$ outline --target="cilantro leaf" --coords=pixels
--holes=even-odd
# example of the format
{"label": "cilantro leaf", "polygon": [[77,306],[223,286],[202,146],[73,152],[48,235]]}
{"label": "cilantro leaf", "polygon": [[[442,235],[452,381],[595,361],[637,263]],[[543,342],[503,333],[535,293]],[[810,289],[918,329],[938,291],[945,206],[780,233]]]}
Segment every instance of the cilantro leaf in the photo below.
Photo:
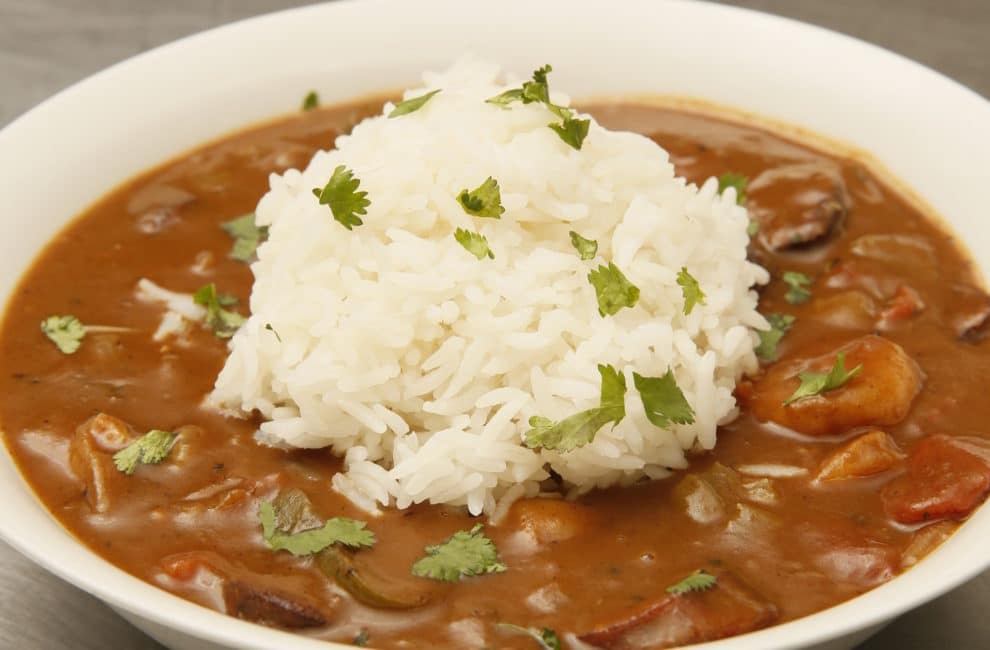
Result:
{"label": "cilantro leaf", "polygon": [[589,260],[594,258],[597,253],[598,245],[597,240],[587,239],[583,237],[575,231],[568,231],[572,245],[578,253],[581,260]]}
{"label": "cilantro leaf", "polygon": [[677,275],[676,282],[682,289],[682,294],[685,302],[683,308],[683,313],[688,316],[697,304],[706,305],[706,295],[695,278],[688,272],[686,267],[682,267]]}
{"label": "cilantro leaf", "polygon": [[524,104],[539,103],[550,105],[548,81],[547,76],[552,70],[552,66],[547,64],[533,72],[531,81],[524,82],[521,88],[511,89],[485,101],[508,109],[510,104],[516,101],[520,101]]}
{"label": "cilantro leaf", "polygon": [[75,353],[79,348],[86,333],[86,329],[79,319],[71,315],[53,315],[40,322],[40,330],[52,341],[63,354],[69,355]]}
{"label": "cilantro leaf", "polygon": [[281,532],[277,524],[278,515],[272,502],[263,502],[258,513],[262,527],[263,537],[272,551],[284,550],[296,556],[313,555],[334,544],[340,544],[354,548],[369,547],[375,544],[375,535],[367,529],[365,522],[342,517],[331,518],[324,523],[322,527],[306,530],[292,534]]}
{"label": "cilantro leaf", "polygon": [[796,305],[807,302],[812,296],[811,292],[806,288],[812,284],[812,279],[803,273],[791,271],[783,272],[782,280],[789,288],[785,295],[785,299],[789,304]]}
{"label": "cilantro leaf", "polygon": [[361,181],[353,176],[353,172],[343,165],[338,165],[323,189],[315,188],[311,191],[319,200],[320,205],[329,205],[334,219],[350,231],[355,226],[363,225],[363,221],[356,215],[367,215],[367,208],[372,202],[366,198],[367,191],[357,191]]}
{"label": "cilantro leaf", "polygon": [[472,529],[459,531],[443,543],[425,547],[426,555],[412,565],[412,575],[450,582],[455,582],[462,578],[489,573],[505,572],[508,568],[498,560],[497,550],[493,542],[482,533],[482,524],[476,524]]}
{"label": "cilantro leaf", "polygon": [[541,103],[555,115],[561,119],[561,123],[552,123],[547,126],[555,131],[562,140],[570,146],[577,150],[581,149],[590,127],[590,119],[574,119],[572,109],[551,103],[549,95],[548,75],[552,70],[552,66],[547,64],[533,72],[532,80],[524,83],[521,88],[511,89],[485,101],[507,109],[512,103],[519,101],[524,104]]}
{"label": "cilantro leaf", "polygon": [[766,361],[774,361],[777,357],[777,347],[780,341],[786,333],[793,325],[796,319],[793,315],[778,313],[770,313],[765,316],[770,325],[770,329],[766,330],[757,331],[760,341],[759,345],[755,349],[756,354],[762,359]]}
{"label": "cilantro leaf", "polygon": [[552,123],[548,125],[550,129],[557,133],[561,140],[576,150],[581,150],[584,141],[588,134],[590,126],[590,119],[579,119],[570,117],[566,117],[561,124]]}
{"label": "cilantro leaf", "polygon": [[747,176],[740,174],[729,172],[718,177],[718,191],[720,195],[727,189],[731,187],[736,190],[736,194],[737,204],[742,205],[746,203],[746,192],[749,180]]}
{"label": "cilantro leaf", "polygon": [[300,109],[305,112],[312,110],[318,107],[320,102],[318,93],[314,90],[310,90],[305,96]]}
{"label": "cilantro leaf", "polygon": [[525,635],[533,639],[538,645],[541,650],[561,650],[561,644],[559,638],[553,629],[545,627],[540,629],[525,627],[509,623],[497,623],[496,627],[507,632]]}
{"label": "cilantro leaf", "polygon": [[499,106],[504,109],[508,109],[513,102],[519,101],[523,100],[522,88],[517,88],[508,90],[496,96],[490,98],[486,100],[486,103],[491,103]]}
{"label": "cilantro leaf", "polygon": [[526,103],[538,102],[549,103],[549,92],[547,75],[552,71],[552,67],[549,63],[532,72],[532,80],[524,83],[522,89],[523,101]]}
{"label": "cilantro leaf", "polygon": [[667,373],[661,377],[645,377],[633,372],[634,384],[636,389],[640,394],[647,418],[652,423],[661,428],[667,428],[671,423],[682,424],[692,424],[695,420],[695,413],[677,384],[672,370],[668,369]]}
{"label": "cilantro leaf", "polygon": [[253,257],[259,244],[267,237],[268,227],[260,227],[255,224],[255,213],[248,213],[220,225],[234,240],[234,245],[228,256],[239,261],[248,261]]}
{"label": "cilantro leaf", "polygon": [[205,322],[219,338],[230,338],[244,323],[246,319],[242,314],[222,308],[223,306],[237,303],[236,297],[218,294],[214,282],[197,289],[193,297],[195,303],[205,307],[207,311]]}
{"label": "cilantro leaf", "polygon": [[608,266],[599,265],[598,269],[590,271],[587,277],[591,285],[595,288],[600,316],[616,314],[623,307],[634,307],[640,295],[640,290],[627,279],[614,263],[610,262]]}
{"label": "cilantro leaf", "polygon": [[234,219],[224,222],[221,226],[233,239],[258,239],[264,235],[267,228],[263,227],[258,227],[255,222],[255,213],[248,213]]}
{"label": "cilantro leaf", "polygon": [[488,243],[487,238],[483,235],[460,228],[457,228],[454,234],[455,240],[470,253],[474,255],[477,259],[481,260],[487,257],[494,260],[494,254],[490,249]]}
{"label": "cilantro leaf", "polygon": [[524,441],[528,448],[540,447],[566,452],[589,444],[601,428],[610,422],[615,426],[625,417],[624,397],[626,390],[625,376],[609,365],[600,364],[598,368],[601,378],[600,403],[598,407],[579,412],[555,423],[547,417],[533,416],[529,419],[530,428],[524,435]]}
{"label": "cilantro leaf", "polygon": [[166,458],[172,448],[176,435],[170,432],[161,430],[151,430],[130,444],[113,455],[113,461],[116,468],[125,474],[129,475],[133,474],[139,464],[157,464]]}
{"label": "cilantro leaf", "polygon": [[833,366],[828,373],[805,372],[799,373],[800,384],[793,394],[782,403],[786,406],[801,399],[837,389],[844,385],[847,381],[861,372],[862,364],[858,365],[849,372],[845,371],[845,352],[838,354]]}
{"label": "cilantro leaf", "polygon": [[412,113],[420,109],[435,95],[442,91],[437,89],[419,96],[399,102],[387,117],[393,118]]}
{"label": "cilantro leaf", "polygon": [[464,189],[458,194],[457,199],[465,212],[471,215],[483,218],[490,218],[499,219],[505,210],[501,202],[500,189],[497,181],[489,176],[481,185],[473,190]]}
{"label": "cilantro leaf", "polygon": [[747,225],[746,231],[748,236],[752,238],[754,236],[760,231],[760,223],[756,221],[751,219]]}
{"label": "cilantro leaf", "polygon": [[667,593],[674,595],[681,595],[692,592],[700,592],[708,590],[716,586],[718,581],[717,577],[706,572],[702,569],[694,572],[679,582],[671,586],[666,589]]}

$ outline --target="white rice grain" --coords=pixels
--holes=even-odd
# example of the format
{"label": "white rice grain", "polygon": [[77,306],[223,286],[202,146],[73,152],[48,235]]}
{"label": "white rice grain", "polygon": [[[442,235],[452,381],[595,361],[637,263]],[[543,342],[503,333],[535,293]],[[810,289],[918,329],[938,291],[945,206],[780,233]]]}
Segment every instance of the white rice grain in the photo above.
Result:
{"label": "white rice grain", "polygon": [[[209,402],[220,409],[263,413],[262,437],[300,447],[327,447],[344,456],[344,471],[333,478],[332,487],[366,510],[425,502],[466,505],[471,512],[501,517],[513,499],[538,494],[550,468],[563,477],[572,495],[597,487],[662,477],[687,465],[686,449],[714,447],[717,426],[736,416],[733,388],[740,375],[757,367],[752,327],[764,327],[753,286],[768,280],[766,271],[746,260],[748,215],[729,192],[720,196],[712,179],[699,188],[676,177],[666,152],[645,136],[605,130],[593,120],[580,152],[563,143],[547,126],[552,115],[540,104],[514,104],[508,111],[484,101],[519,83],[504,84],[496,66],[465,58],[445,72],[424,74],[425,86],[407,91],[408,98],[435,87],[443,89],[417,112],[390,120],[385,114],[366,120],[337,140],[335,150],[316,153],[306,169],[274,176],[256,211],[258,225],[269,227],[269,238],[259,246],[249,321],[231,340],[229,356]],[[599,404],[599,364],[610,364],[626,377],[626,418],[602,429],[591,444],[568,453],[526,447],[523,437],[534,414],[558,420]],[[662,429],[649,422],[633,383],[633,372],[656,378],[670,370],[696,414],[695,423]],[[352,170],[371,202],[361,226],[345,230],[313,196],[340,164]],[[637,305],[603,318],[587,273],[613,261],[642,292]],[[498,180],[505,213],[498,220],[467,215],[455,198],[462,189],[473,189],[490,176]],[[140,294],[190,318],[202,318],[202,307],[142,280]],[[477,260],[452,238],[456,227],[481,232],[487,239],[495,259]],[[686,266],[706,293],[706,301],[685,316],[677,272]],[[582,261],[570,243],[570,229],[599,242],[595,259]],[[277,341],[264,324],[280,332]]]}

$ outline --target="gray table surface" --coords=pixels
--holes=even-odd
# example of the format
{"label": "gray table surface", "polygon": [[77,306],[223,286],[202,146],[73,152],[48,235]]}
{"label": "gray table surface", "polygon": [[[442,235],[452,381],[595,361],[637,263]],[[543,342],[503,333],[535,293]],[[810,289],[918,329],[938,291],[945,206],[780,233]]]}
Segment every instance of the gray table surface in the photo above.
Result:
{"label": "gray table surface", "polygon": [[[56,91],[115,62],[176,38],[244,17],[303,4],[293,0],[181,0],[170,2],[151,0],[0,0],[0,127]],[[729,0],[732,4],[784,15],[828,27],[878,44],[929,65],[990,98],[990,0]],[[0,649],[157,650],[162,647],[126,623],[97,600],[41,570],[0,542]],[[912,649],[983,650],[990,647],[990,571],[932,603],[906,615],[861,646],[860,650]]]}

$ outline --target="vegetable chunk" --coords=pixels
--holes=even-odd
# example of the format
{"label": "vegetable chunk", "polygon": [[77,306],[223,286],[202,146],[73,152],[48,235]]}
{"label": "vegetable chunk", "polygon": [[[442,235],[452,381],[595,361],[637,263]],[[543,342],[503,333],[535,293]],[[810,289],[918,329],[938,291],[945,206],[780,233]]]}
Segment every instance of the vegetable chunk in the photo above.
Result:
{"label": "vegetable chunk", "polygon": [[118,451],[134,441],[137,437],[129,425],[121,420],[105,414],[99,414],[90,418],[77,428],[69,447],[69,461],[74,474],[82,482],[86,499],[94,512],[107,513],[116,501],[126,494],[126,476],[117,470],[112,459],[113,452]]}
{"label": "vegetable chunk", "polygon": [[[869,335],[854,340],[838,349],[816,357],[775,365],[754,385],[751,400],[752,413],[761,421],[771,421],[806,435],[823,435],[838,434],[858,426],[889,426],[900,422],[908,413],[914,399],[921,390],[923,379],[921,370],[899,345],[876,335]],[[801,383],[799,375],[803,373],[826,373],[833,367],[839,354],[844,354],[847,369],[862,365],[862,370],[838,388],[819,395],[811,395],[784,405]]]}
{"label": "vegetable chunk", "polygon": [[873,430],[856,438],[836,451],[823,462],[815,480],[822,481],[838,480],[863,477],[887,471],[905,456],[890,436],[883,431]]}
{"label": "vegetable chunk", "polygon": [[680,593],[665,593],[632,611],[624,618],[601,625],[589,632],[579,636],[581,641],[608,650],[660,649],[719,639],[763,628],[773,623],[778,615],[776,607],[727,571],[714,571],[709,574],[717,580],[714,584],[702,590],[687,590]]}
{"label": "vegetable chunk", "polygon": [[941,521],[920,529],[915,532],[911,542],[903,552],[901,558],[901,566],[902,570],[913,566],[938,547],[954,533],[959,524],[947,521]]}
{"label": "vegetable chunk", "polygon": [[437,590],[425,581],[409,579],[392,575],[385,575],[376,570],[372,562],[366,561],[357,553],[352,550],[338,546],[330,546],[316,556],[316,565],[326,575],[331,578],[357,601],[372,607],[388,609],[410,609],[426,605],[434,598]]}
{"label": "vegetable chunk", "polygon": [[982,502],[990,491],[990,443],[979,438],[932,435],[920,441],[909,457],[907,473],[885,486],[881,494],[887,513],[900,523],[912,524],[941,519],[958,519],[966,516]]}
{"label": "vegetable chunk", "polygon": [[594,531],[597,521],[589,508],[578,503],[560,499],[540,498],[531,498],[517,500],[512,506],[508,515],[507,527],[524,531],[534,538],[541,545],[558,543]]}

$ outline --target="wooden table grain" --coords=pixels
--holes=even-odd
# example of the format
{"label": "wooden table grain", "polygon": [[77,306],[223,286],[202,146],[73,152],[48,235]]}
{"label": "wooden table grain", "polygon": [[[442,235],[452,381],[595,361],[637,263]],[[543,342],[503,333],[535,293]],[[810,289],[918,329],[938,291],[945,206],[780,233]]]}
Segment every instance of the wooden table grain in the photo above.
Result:
{"label": "wooden table grain", "polygon": [[[294,0],[43,0],[0,0],[0,127],[55,92],[119,60],[180,37],[244,17],[309,3]],[[990,97],[990,0],[727,0],[729,4],[780,14],[840,31],[894,50],[929,66]],[[162,650],[160,646],[126,623],[99,601],[39,569],[0,542],[0,650]],[[859,650],[987,650],[990,646],[990,576],[989,572],[902,618],[862,645]]]}

